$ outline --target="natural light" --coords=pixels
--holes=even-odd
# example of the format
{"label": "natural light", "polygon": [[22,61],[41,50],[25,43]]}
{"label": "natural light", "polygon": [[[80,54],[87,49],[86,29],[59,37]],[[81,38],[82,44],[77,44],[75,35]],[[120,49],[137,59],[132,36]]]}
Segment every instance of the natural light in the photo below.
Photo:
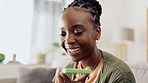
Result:
{"label": "natural light", "polygon": [[17,55],[17,59],[23,63],[26,64],[28,62],[29,62],[30,49],[31,39],[31,30],[32,24],[33,6],[33,0],[0,0],[0,52],[4,53],[6,56],[5,63],[6,63],[11,60],[12,60],[12,55],[15,54]]}

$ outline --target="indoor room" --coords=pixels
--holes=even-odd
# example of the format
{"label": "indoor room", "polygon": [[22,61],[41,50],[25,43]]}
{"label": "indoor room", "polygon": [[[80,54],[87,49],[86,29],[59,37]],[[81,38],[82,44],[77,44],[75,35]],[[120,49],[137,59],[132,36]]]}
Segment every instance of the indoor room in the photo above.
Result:
{"label": "indoor room", "polygon": [[[60,47],[59,43],[60,31],[60,27],[62,24],[60,19],[62,11],[66,8],[68,4],[74,0],[0,0],[0,69],[0,83],[34,83],[32,79],[36,79],[41,80],[35,76],[31,76],[29,72],[40,72],[35,69],[40,69],[41,72],[33,75],[41,75],[41,77],[46,77],[47,80],[46,74],[42,76],[46,72],[51,73],[50,78],[50,82],[53,77],[53,71],[55,74],[55,68],[59,68],[65,67],[68,63],[72,61],[68,54]],[[101,38],[96,42],[97,47],[103,51],[107,51],[127,64],[132,70],[134,75],[137,82],[135,83],[147,83],[148,81],[146,78],[148,75],[148,4],[148,0],[97,0],[102,6],[102,14],[100,18]],[[47,83],[45,82],[37,81],[36,83]]]}

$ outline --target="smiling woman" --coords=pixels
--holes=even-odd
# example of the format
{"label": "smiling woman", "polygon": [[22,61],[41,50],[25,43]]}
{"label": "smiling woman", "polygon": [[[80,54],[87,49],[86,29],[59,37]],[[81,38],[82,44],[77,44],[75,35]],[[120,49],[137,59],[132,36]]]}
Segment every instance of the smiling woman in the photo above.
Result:
{"label": "smiling woman", "polygon": [[72,62],[67,65],[66,68],[74,69],[84,69],[84,70],[88,69],[92,72],[90,73],[84,74],[80,74],[83,73],[78,71],[72,72],[63,72],[63,68],[58,68],[54,77],[53,80],[54,83],[79,83],[77,82],[84,83],[117,83],[115,82],[122,83],[135,83],[135,79],[133,74],[127,64],[115,57],[111,54],[102,50],[100,49],[102,48],[97,47],[96,42],[100,40],[101,32],[101,23],[100,19],[102,12],[102,7],[98,1],[96,0],[74,0],[62,11],[61,16],[61,24],[62,22],[60,33],[60,45],[71,58]]}

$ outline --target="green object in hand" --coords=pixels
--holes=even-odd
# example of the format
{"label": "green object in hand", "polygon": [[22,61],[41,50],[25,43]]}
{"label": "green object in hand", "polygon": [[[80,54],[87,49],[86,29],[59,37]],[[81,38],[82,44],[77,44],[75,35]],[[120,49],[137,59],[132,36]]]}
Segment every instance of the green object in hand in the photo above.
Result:
{"label": "green object in hand", "polygon": [[80,74],[90,74],[91,72],[91,70],[86,69],[82,69],[70,68],[62,68],[62,73],[71,74],[79,73]]}
{"label": "green object in hand", "polygon": [[0,62],[1,62],[5,59],[5,55],[2,53],[0,53]]}

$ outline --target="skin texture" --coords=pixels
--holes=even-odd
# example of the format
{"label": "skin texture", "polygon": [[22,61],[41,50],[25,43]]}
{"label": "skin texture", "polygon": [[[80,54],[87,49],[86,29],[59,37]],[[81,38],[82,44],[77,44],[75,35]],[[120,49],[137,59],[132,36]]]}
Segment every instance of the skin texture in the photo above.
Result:
{"label": "skin texture", "polygon": [[[93,71],[94,69],[98,64],[102,57],[101,58],[100,52],[97,47],[96,44],[96,40],[98,40],[100,38],[101,32],[100,28],[98,26],[94,26],[94,24],[89,20],[92,19],[91,14],[88,12],[83,11],[79,11],[73,8],[69,8],[69,9],[63,12],[61,16],[61,21],[62,23],[60,37],[60,44],[63,49],[71,56],[71,58],[74,62],[78,62],[78,61],[82,63],[83,68],[88,68],[92,70]],[[56,74],[53,80],[54,83],[62,83],[66,81],[68,83],[79,83],[84,82],[84,81],[88,75],[82,75],[81,77],[77,78],[75,82],[70,81],[61,71],[62,70],[58,69],[57,70]],[[82,7],[81,9],[83,9]]]}

